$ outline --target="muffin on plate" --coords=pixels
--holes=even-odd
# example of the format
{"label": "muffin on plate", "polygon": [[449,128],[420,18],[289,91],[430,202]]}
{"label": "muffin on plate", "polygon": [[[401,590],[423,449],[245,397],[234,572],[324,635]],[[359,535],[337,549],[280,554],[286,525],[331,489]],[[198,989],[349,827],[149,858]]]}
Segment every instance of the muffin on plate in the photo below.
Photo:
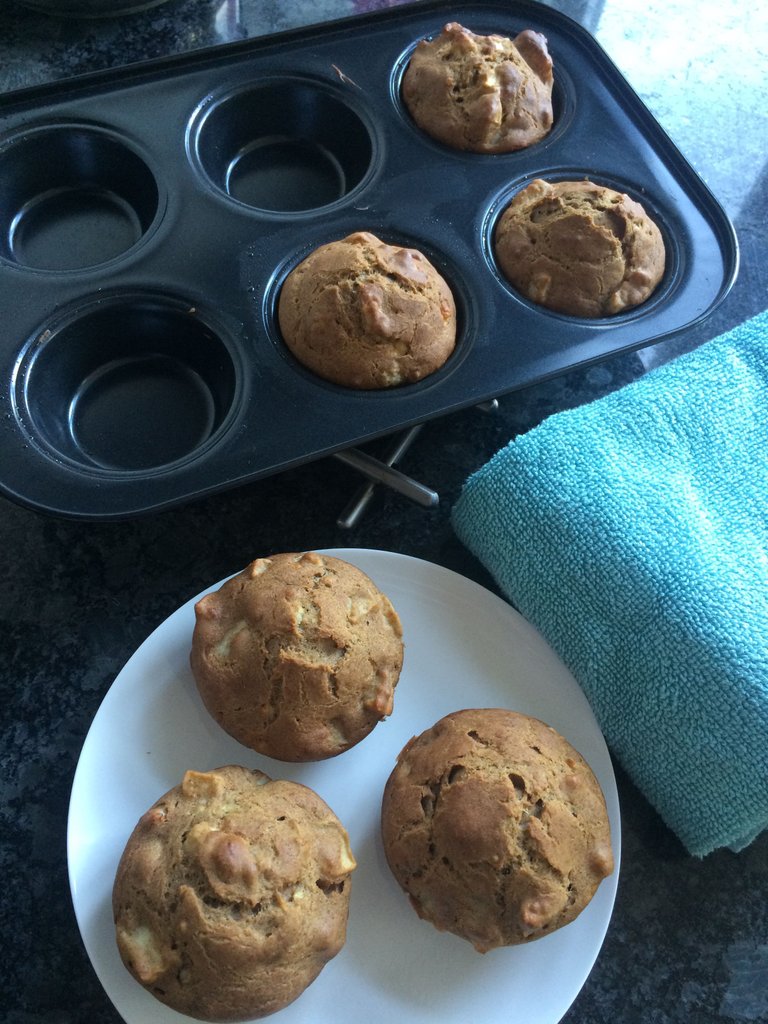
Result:
{"label": "muffin on plate", "polygon": [[318,247],[288,274],[279,294],[278,321],[283,340],[297,360],[321,378],[346,387],[369,390],[391,388],[421,380],[441,368],[455,349],[457,325],[455,300],[448,283],[424,255],[415,249],[388,244],[364,230]]}
{"label": "muffin on plate", "polygon": [[389,599],[362,570],[341,559],[313,552],[276,554],[256,560],[216,591],[206,595],[196,604],[190,663],[204,706],[222,728],[245,746],[276,759],[295,762],[324,759],[345,751],[365,738],[381,720],[391,714],[404,656],[401,622]]}
{"label": "muffin on plate", "polygon": [[587,319],[616,315],[646,301],[662,279],[666,263],[665,245],[659,228],[640,203],[615,189],[586,180],[549,182],[537,178],[516,194],[499,219],[494,234],[495,257],[503,274],[518,291],[534,303],[555,311]]}
{"label": "muffin on plate", "polygon": [[555,931],[573,921],[590,902],[600,882],[614,870],[610,829],[603,792],[586,761],[557,731],[537,719],[506,709],[465,709],[448,715],[404,746],[385,787],[381,815],[382,837],[388,865],[419,917],[468,941],[481,953],[497,947],[525,943]]}
{"label": "muffin on plate", "polygon": [[553,66],[544,35],[527,29],[512,39],[498,35],[477,35],[456,22],[446,24],[439,36],[423,40],[416,46],[403,76],[402,99],[418,127],[431,137],[454,149],[482,153],[504,153],[528,147],[546,137],[553,124],[552,90],[553,86]]}
{"label": "muffin on plate", "polygon": [[122,961],[136,980],[159,1001],[183,1014],[209,1021],[238,1021],[267,1016],[295,1000],[345,944],[351,874],[356,865],[345,829],[317,793],[298,783],[271,779],[261,771],[230,765],[205,772],[187,771],[182,782],[158,799],[141,818],[126,843],[115,877],[112,898],[117,944]]}

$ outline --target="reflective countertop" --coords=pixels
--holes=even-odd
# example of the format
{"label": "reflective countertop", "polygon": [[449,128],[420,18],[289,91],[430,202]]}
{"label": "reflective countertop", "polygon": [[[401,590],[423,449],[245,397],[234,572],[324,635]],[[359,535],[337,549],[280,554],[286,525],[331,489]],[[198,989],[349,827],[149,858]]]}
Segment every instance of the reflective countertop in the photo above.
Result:
{"label": "reflective countertop", "polygon": [[[494,590],[494,583],[454,536],[448,516],[464,480],[503,445],[554,412],[595,399],[768,307],[767,179],[768,175],[768,8],[722,1],[660,3],[655,0],[565,0],[553,4],[591,31],[731,217],[739,241],[741,268],[731,292],[709,318],[669,340],[578,369],[500,399],[496,410],[472,408],[426,424],[400,463],[401,470],[439,492],[438,507],[427,510],[378,485],[364,515],[349,529],[337,521],[364,482],[355,469],[331,457],[161,514],[124,522],[86,523],[48,518],[0,498],[0,536],[5,582],[0,599],[0,754],[3,767],[0,791],[3,956],[0,960],[0,1019],[11,1024],[117,1024],[119,1018],[93,973],[79,937],[68,887],[65,840],[68,800],[80,748],[99,704],[125,661],[158,624],[187,599],[259,555],[270,551],[352,546],[398,551],[442,564]],[[768,835],[737,855],[723,849],[702,860],[691,858],[616,764],[622,812],[622,867],[613,919],[597,963],[564,1020],[570,1024],[768,1022]],[[396,5],[377,0],[171,0],[144,11],[116,18],[83,19],[46,15],[7,0],[0,7],[0,92]],[[461,4],[450,4],[450,20],[461,20]]]}

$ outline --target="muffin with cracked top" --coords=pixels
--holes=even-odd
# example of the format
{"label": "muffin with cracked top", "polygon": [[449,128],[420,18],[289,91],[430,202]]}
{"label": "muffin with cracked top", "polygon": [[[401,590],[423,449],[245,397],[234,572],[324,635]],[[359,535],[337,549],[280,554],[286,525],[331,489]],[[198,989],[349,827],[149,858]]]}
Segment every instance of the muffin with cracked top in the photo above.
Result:
{"label": "muffin with cracked top", "polygon": [[300,363],[320,377],[341,386],[367,390],[392,388],[422,380],[443,366],[456,346],[457,322],[455,299],[447,282],[422,252],[413,248],[387,244],[370,232],[360,231],[318,247],[290,272],[281,289],[278,301],[278,320],[284,343]]}
{"label": "muffin with cracked top", "polygon": [[448,715],[404,746],[385,787],[381,815],[382,840],[389,867],[420,918],[469,941],[480,952],[537,939],[572,922],[590,902],[601,881],[613,871],[610,829],[603,793],[587,762],[557,731],[535,718],[501,708],[465,709]]}
{"label": "muffin with cracked top", "polygon": [[538,142],[548,134],[553,124],[553,65],[544,35],[527,28],[513,39],[496,34],[480,35],[452,21],[434,38],[421,40],[414,50],[403,77],[402,98],[415,123],[428,135],[453,149],[492,154],[516,151]]}
{"label": "muffin with cracked top", "polygon": [[241,1021],[266,1016],[295,1001],[342,947],[346,937],[351,874],[356,866],[345,829],[325,802],[309,788],[294,782],[271,779],[262,772],[231,764],[208,772],[187,771],[181,783],[159,798],[137,823],[126,844],[114,880],[112,901],[118,951],[129,972],[156,999],[181,1013],[208,1021]]}
{"label": "muffin with cracked top", "polygon": [[342,559],[314,552],[274,554],[257,560],[196,603],[190,663],[204,706],[221,727],[243,745],[276,759],[296,762],[325,759],[345,751],[365,738],[381,720],[391,714],[404,656],[401,622],[389,599],[363,571]]}
{"label": "muffin with cracked top", "polygon": [[588,180],[548,182],[537,178],[516,194],[499,219],[493,236],[496,259],[503,274],[518,291],[533,302],[554,311],[585,318],[611,317],[641,304],[649,298],[663,277],[666,263],[665,245],[659,228],[640,203],[620,191]]}

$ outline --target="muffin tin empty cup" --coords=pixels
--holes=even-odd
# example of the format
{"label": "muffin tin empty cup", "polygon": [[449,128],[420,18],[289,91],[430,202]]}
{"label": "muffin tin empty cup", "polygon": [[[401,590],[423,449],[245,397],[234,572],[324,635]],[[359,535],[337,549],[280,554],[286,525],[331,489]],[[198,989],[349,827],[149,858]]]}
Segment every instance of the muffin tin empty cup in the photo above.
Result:
{"label": "muffin tin empty cup", "polygon": [[142,158],[116,135],[90,126],[72,124],[41,128],[18,135],[0,151],[0,256],[25,268],[49,271],[70,271],[90,268],[124,255],[147,233],[159,211],[159,190],[154,175]]}
{"label": "muffin tin empty cup", "polygon": [[39,336],[30,346],[23,361],[17,389],[17,408],[34,440],[45,442],[54,452],[89,469],[133,473],[150,471],[200,453],[226,420],[237,390],[237,374],[230,352],[215,330],[186,304],[150,295],[99,301]]}
{"label": "muffin tin empty cup", "polygon": [[240,90],[205,106],[191,135],[193,155],[213,186],[241,204],[262,210],[287,213],[323,208],[345,197],[363,181],[373,156],[372,138],[359,115],[326,87],[307,80],[287,79]]}

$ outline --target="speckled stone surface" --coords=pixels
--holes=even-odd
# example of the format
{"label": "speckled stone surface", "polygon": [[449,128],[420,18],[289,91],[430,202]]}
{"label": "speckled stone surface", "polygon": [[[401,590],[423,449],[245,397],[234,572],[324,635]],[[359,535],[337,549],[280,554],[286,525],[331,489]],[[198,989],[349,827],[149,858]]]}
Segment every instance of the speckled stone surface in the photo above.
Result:
{"label": "speckled stone surface", "polygon": [[[105,524],[51,520],[0,498],[0,547],[5,581],[0,596],[0,928],[0,1021],[12,1024],[116,1024],[119,1020],[88,962],[79,936],[68,886],[65,843],[68,799],[78,755],[94,714],[121,666],[154,628],[187,599],[263,552],[334,546],[382,548],[426,558],[492,587],[484,571],[453,536],[448,514],[465,477],[510,439],[556,411],[595,399],[768,306],[767,183],[768,14],[727,0],[564,2],[557,5],[593,32],[728,211],[740,239],[741,270],[733,290],[709,319],[663,343],[561,376],[500,400],[496,413],[472,409],[426,425],[400,468],[440,492],[440,506],[428,512],[379,487],[366,514],[351,531],[337,527],[336,519],[362,482],[353,470],[328,459],[179,509],[133,521]],[[622,867],[614,916],[597,963],[565,1019],[570,1024],[697,1024],[768,1021],[768,835],[738,854],[722,850],[701,861],[690,857],[623,773],[617,769],[622,815]],[[376,0],[170,0],[150,10],[117,19],[83,20],[46,16],[6,0],[0,7],[0,91],[390,5]]]}

